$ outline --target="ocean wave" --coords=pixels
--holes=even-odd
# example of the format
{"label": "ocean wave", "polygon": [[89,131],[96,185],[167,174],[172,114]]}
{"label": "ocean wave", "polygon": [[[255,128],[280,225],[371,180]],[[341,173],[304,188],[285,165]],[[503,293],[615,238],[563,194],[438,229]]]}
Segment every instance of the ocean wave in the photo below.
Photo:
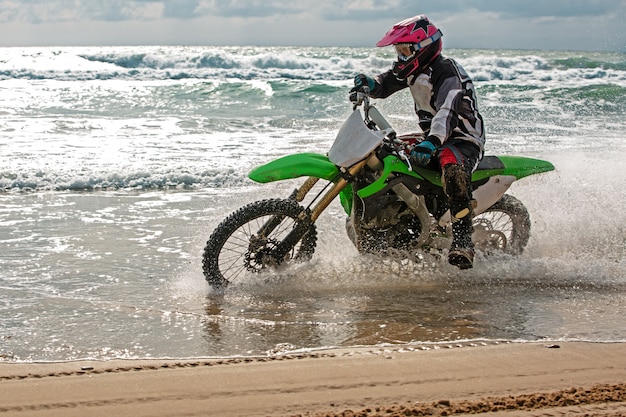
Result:
{"label": "ocean wave", "polygon": [[574,68],[595,69],[626,71],[626,56],[620,60],[611,60],[609,61],[605,59],[581,56],[571,57],[555,59],[554,62],[556,66],[568,69]]}
{"label": "ocean wave", "polygon": [[[0,80],[18,79],[91,80],[130,79],[136,80],[227,79],[263,79],[322,80],[326,81],[349,80],[358,72],[379,73],[388,69],[395,56],[386,48],[250,47],[139,47],[128,47],[5,48],[0,63]],[[524,51],[474,50],[446,50],[445,54],[460,61],[477,83],[510,80],[531,84],[538,81],[556,81],[580,82],[591,80],[626,83],[626,54]]]}
{"label": "ocean wave", "polygon": [[544,116],[549,114],[562,115],[563,111],[576,110],[576,114],[583,117],[588,116],[591,111],[606,116],[623,114],[626,110],[626,86],[603,83],[588,83],[588,85],[562,85],[542,86],[536,85],[532,86],[520,85],[485,85],[480,88],[480,93],[482,97],[481,103],[494,107],[511,109],[519,115],[524,113],[524,109],[534,107],[543,112]]}
{"label": "ocean wave", "polygon": [[0,172],[0,191],[5,192],[75,191],[140,190],[215,188],[219,189],[244,186],[248,181],[243,172],[238,172],[232,169],[225,169],[193,173],[181,172],[162,173],[156,172],[138,172],[98,174],[82,175],[76,172],[67,173],[51,172],[14,173],[8,172]]}
{"label": "ocean wave", "polygon": [[[253,165],[288,153],[324,150],[352,109],[347,96],[355,73],[375,74],[387,70],[394,57],[388,49],[361,48],[179,47],[70,47],[66,48],[4,48],[0,57],[0,144],[4,155],[0,162],[0,192],[62,190],[149,189],[246,186],[245,172]],[[621,143],[619,122],[626,111],[626,54],[473,50],[450,50],[445,53],[457,59],[474,78],[489,136],[488,143],[493,152],[513,152],[585,146],[587,138],[602,138],[603,143]],[[414,132],[417,126],[408,90],[375,103],[399,133]]]}
{"label": "ocean wave", "polygon": [[[596,61],[594,65],[589,65],[592,60],[582,60],[588,64],[581,64],[580,58],[555,58],[549,55],[543,57],[535,55],[521,55],[501,56],[490,54],[477,54],[460,60],[475,82],[484,83],[507,81],[522,85],[540,85],[562,83],[569,85],[585,83],[594,80],[598,82],[608,82],[626,85],[626,67],[626,56],[624,62],[602,61]],[[570,65],[565,65],[566,61]]]}

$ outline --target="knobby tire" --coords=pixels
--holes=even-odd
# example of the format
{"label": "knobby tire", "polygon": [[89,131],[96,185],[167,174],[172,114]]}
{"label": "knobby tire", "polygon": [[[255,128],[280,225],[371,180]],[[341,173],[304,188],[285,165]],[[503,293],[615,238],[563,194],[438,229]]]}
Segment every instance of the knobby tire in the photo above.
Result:
{"label": "knobby tire", "polygon": [[[290,261],[305,261],[311,258],[315,250],[317,238],[315,225],[310,220],[310,213],[293,200],[275,199],[268,199],[251,203],[237,210],[221,222],[210,236],[204,249],[203,258],[203,272],[208,283],[215,291],[222,291],[230,284],[245,275],[258,272]],[[287,234],[298,226],[306,229],[304,236],[289,250],[284,259],[276,260],[271,257]],[[269,222],[276,226],[267,236],[260,239],[258,231]]]}

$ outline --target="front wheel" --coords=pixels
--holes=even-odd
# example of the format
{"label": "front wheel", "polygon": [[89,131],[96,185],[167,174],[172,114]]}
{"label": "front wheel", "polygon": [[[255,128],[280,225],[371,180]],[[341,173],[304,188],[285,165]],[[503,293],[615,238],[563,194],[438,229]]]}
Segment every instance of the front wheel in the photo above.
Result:
{"label": "front wheel", "polygon": [[314,253],[317,238],[315,225],[311,222],[309,212],[293,200],[269,199],[248,204],[236,211],[219,224],[208,240],[203,252],[203,271],[206,279],[213,289],[221,291],[229,284],[240,279],[249,273],[257,273],[269,267],[274,267],[290,261],[308,261]]}
{"label": "front wheel", "polygon": [[503,252],[508,254],[517,255],[522,253],[528,242],[530,235],[530,218],[527,210],[520,200],[510,195],[504,194],[497,202],[482,213],[475,216],[473,220],[474,230],[473,239],[476,249],[480,250],[486,253]]}

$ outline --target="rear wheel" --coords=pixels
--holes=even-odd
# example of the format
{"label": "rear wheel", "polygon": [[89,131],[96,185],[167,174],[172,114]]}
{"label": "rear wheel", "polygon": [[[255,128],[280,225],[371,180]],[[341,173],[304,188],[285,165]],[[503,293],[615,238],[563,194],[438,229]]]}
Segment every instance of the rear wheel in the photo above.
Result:
{"label": "rear wheel", "polygon": [[203,272],[209,284],[216,290],[222,290],[229,284],[242,278],[250,273],[255,273],[292,261],[306,261],[312,257],[316,244],[316,229],[310,218],[308,211],[292,200],[270,199],[255,202],[247,205],[234,212],[218,225],[208,240],[203,252]]}
{"label": "rear wheel", "polygon": [[481,214],[474,216],[473,222],[474,228],[473,240],[475,248],[486,253],[502,252],[514,255],[521,254],[526,246],[530,236],[530,218],[527,210],[519,200],[511,195],[505,194],[493,205]]}

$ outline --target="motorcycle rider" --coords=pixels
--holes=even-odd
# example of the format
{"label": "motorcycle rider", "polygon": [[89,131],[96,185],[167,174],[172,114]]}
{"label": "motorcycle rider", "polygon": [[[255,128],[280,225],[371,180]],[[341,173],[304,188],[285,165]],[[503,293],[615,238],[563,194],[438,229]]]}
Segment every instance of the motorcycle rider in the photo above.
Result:
{"label": "motorcycle rider", "polygon": [[452,231],[453,237],[447,261],[461,269],[472,268],[474,256],[472,237],[473,230],[472,221],[473,214],[471,176],[483,156],[485,139],[483,121],[477,107],[477,100],[472,81],[463,68],[453,59],[442,56],[442,33],[425,15],[417,15],[394,25],[375,46],[382,47],[393,45],[397,54],[397,59],[389,70],[372,78],[364,74],[358,74],[354,80],[355,87],[350,91],[354,93],[368,87],[373,98],[385,98],[402,89],[409,88],[414,100],[415,108],[425,139],[413,147],[410,153],[412,163],[424,166],[437,162],[442,172],[442,182],[452,216]]}

